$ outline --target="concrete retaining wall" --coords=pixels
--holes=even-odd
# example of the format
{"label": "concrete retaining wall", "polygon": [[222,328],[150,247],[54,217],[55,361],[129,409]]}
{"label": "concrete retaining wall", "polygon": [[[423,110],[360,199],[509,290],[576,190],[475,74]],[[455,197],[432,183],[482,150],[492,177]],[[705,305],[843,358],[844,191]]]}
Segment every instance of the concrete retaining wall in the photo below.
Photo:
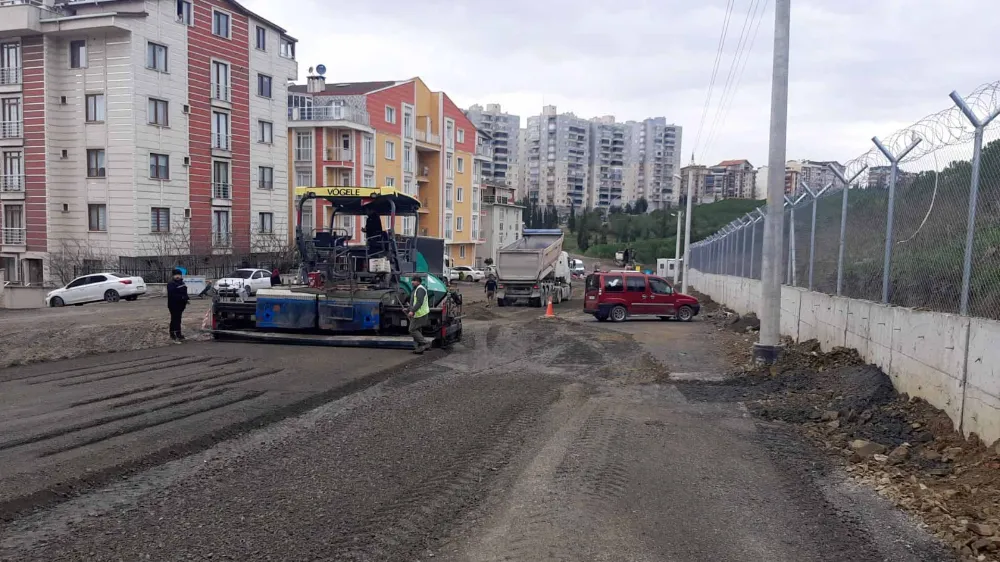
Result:
{"label": "concrete retaining wall", "polygon": [[[780,332],[796,341],[818,340],[824,352],[840,345],[856,349],[861,357],[888,373],[897,391],[922,398],[947,413],[964,434],[977,433],[987,444],[1000,440],[1000,344],[1000,322],[951,314],[887,306],[867,301],[837,297],[793,287],[782,286]],[[759,312],[761,284],[756,280],[702,273],[693,269],[690,273],[690,286],[739,313]]]}

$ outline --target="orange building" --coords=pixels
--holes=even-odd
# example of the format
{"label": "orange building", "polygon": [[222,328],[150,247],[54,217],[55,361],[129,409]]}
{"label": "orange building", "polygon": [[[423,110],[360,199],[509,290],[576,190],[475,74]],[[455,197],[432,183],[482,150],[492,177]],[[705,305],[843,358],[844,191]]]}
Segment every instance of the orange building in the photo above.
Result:
{"label": "orange building", "polygon": [[[472,221],[473,204],[480,196],[478,183],[473,182],[474,159],[476,150],[476,128],[444,92],[432,92],[420,78],[396,81],[327,84],[324,76],[312,75],[306,85],[289,86],[289,130],[290,186],[392,186],[419,199],[423,205],[417,220],[405,219],[401,232],[445,239],[448,254],[456,265],[471,265],[475,263],[478,221]],[[302,224],[306,228],[330,228],[330,208],[324,201],[312,201],[303,210]],[[355,240],[363,240],[361,221],[343,216],[333,226],[353,233]],[[289,203],[291,216],[297,217],[297,204],[292,193]]]}

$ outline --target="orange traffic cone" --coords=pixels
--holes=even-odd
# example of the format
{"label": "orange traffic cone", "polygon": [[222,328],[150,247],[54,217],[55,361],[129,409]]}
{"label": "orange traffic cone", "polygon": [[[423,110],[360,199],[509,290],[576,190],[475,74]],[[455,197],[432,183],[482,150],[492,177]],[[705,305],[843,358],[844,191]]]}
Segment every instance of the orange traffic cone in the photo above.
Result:
{"label": "orange traffic cone", "polygon": [[553,300],[551,294],[547,306],[545,316],[547,318],[555,318],[553,306]]}

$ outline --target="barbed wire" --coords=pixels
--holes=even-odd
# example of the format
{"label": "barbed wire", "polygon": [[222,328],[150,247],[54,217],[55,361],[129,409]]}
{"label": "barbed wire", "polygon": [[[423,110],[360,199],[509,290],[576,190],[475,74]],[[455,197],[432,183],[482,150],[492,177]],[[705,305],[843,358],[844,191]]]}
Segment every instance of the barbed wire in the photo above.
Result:
{"label": "barbed wire", "polygon": [[[900,163],[908,163],[918,161],[943,148],[969,143],[973,141],[974,129],[969,120],[953,102],[950,107],[926,116],[909,126],[898,130],[880,141],[892,154],[898,154],[913,142],[915,136],[920,142]],[[976,115],[983,116],[990,115],[1000,107],[1000,80],[981,85],[963,98],[965,102]],[[875,162],[886,162],[883,154],[873,144],[868,150],[854,159],[845,162],[845,175],[849,178],[866,166],[871,166]],[[858,179],[865,179],[866,173]]]}

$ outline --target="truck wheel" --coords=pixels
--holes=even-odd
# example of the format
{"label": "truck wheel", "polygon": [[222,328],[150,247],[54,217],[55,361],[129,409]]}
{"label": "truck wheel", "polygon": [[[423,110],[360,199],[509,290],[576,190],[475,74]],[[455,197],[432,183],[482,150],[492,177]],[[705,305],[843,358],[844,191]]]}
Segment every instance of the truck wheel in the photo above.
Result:
{"label": "truck wheel", "polygon": [[532,307],[540,308],[542,306],[541,303],[541,298],[533,298],[529,299],[529,305]]}
{"label": "truck wheel", "polygon": [[612,321],[617,322],[621,322],[627,319],[627,311],[624,306],[618,305],[613,308],[610,313],[610,317]]}
{"label": "truck wheel", "polygon": [[682,321],[689,322],[693,319],[694,313],[692,308],[685,305],[680,308],[677,313],[677,318]]}
{"label": "truck wheel", "polygon": [[505,298],[501,298],[497,300],[497,303],[499,307],[505,307],[507,302]]}

